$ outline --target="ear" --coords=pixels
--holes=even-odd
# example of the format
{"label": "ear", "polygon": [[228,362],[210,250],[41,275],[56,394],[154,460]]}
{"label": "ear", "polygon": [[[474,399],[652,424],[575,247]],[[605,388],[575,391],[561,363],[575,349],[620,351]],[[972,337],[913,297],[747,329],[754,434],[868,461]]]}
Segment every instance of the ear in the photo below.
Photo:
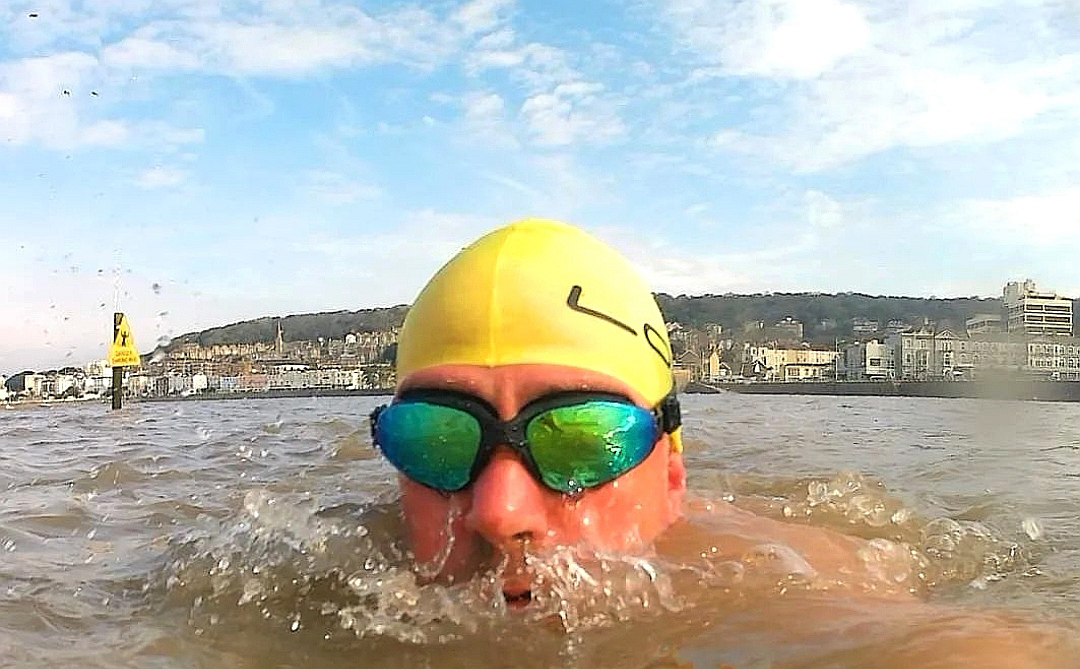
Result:
{"label": "ear", "polygon": [[673,522],[681,516],[686,487],[686,472],[682,453],[668,450],[667,473],[668,523]]}

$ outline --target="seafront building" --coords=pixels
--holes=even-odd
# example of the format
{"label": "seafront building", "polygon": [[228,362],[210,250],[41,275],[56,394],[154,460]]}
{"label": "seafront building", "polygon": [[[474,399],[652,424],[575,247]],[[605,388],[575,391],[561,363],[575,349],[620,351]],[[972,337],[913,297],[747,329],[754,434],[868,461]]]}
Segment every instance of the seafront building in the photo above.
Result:
{"label": "seafront building", "polygon": [[753,377],[765,381],[819,381],[833,378],[839,353],[834,349],[817,349],[806,346],[791,348],[768,344],[758,345],[746,343],[743,352],[743,377]]}
{"label": "seafront building", "polygon": [[1003,289],[1002,306],[1006,332],[1031,336],[1073,336],[1073,327],[1072,300],[1052,292],[1038,291],[1033,280],[1028,279],[1023,282],[1008,282]]}
{"label": "seafront building", "polygon": [[969,335],[998,333],[1003,331],[1001,314],[976,314],[966,320],[966,331]]}
{"label": "seafront building", "polygon": [[875,338],[865,341],[855,342],[845,346],[838,353],[835,376],[839,380],[864,381],[878,381],[896,378],[894,348],[882,339]]}
{"label": "seafront building", "polygon": [[836,377],[842,380],[957,380],[983,377],[1022,376],[1060,380],[1080,380],[1080,339],[1073,337],[1072,300],[1053,292],[1039,291],[1032,280],[1009,282],[1003,287],[1000,313],[976,314],[966,320],[965,332],[955,332],[948,328],[937,329],[928,323],[885,334],[884,339],[865,339],[845,344],[837,362]]}
{"label": "seafront building", "polygon": [[[676,322],[667,323],[675,378],[680,387],[691,381],[718,383],[731,380],[788,382],[918,380],[964,380],[1003,376],[1080,381],[1080,339],[1072,336],[1072,301],[1055,293],[1038,291],[1033,281],[1007,283],[1002,291],[1001,312],[974,314],[962,324],[942,328],[927,320],[913,326],[898,320],[852,319],[849,340],[836,337],[830,346],[812,345],[802,340],[804,325],[791,316],[775,322],[755,321],[734,325],[730,331],[715,323],[692,329]],[[156,397],[313,390],[389,391],[396,383],[393,360],[398,330],[345,333],[341,338],[287,341],[279,324],[272,342],[201,345],[195,341],[161,347],[143,358],[143,365],[125,373],[125,392],[135,396]],[[112,387],[112,369],[104,359],[79,367],[0,378],[0,400],[106,397]],[[839,325],[832,321],[829,330],[836,331]]]}

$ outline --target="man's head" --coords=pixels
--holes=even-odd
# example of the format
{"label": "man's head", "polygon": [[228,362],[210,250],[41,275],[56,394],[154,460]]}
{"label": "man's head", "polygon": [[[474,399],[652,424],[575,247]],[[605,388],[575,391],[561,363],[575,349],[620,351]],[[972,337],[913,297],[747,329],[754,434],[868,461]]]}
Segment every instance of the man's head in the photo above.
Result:
{"label": "man's head", "polygon": [[523,568],[523,553],[562,544],[603,551],[632,551],[651,541],[678,516],[685,484],[671,370],[671,351],[663,320],[652,294],[623,257],[599,241],[570,225],[526,219],[489,233],[456,255],[428,283],[410,309],[398,341],[396,403],[379,418],[376,433],[385,454],[402,472],[402,505],[409,538],[419,563],[432,563],[443,576],[461,574],[490,550],[509,562],[506,579],[508,596],[529,591],[529,576]]}

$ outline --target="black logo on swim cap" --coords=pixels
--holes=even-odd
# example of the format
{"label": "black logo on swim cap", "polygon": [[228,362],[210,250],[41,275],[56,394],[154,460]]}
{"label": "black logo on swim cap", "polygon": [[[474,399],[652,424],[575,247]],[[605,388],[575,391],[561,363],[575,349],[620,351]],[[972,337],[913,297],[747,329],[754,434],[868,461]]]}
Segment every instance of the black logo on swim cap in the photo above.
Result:
{"label": "black logo on swim cap", "polygon": [[631,334],[637,337],[637,331],[630,326],[608,315],[592,309],[580,305],[578,301],[582,291],[582,287],[578,285],[573,285],[567,299],[567,304],[571,309],[600,319],[615,325],[625,330]]}
{"label": "black logo on swim cap", "polygon": [[664,344],[663,338],[657,330],[647,323],[645,323],[643,327],[645,338],[652,349],[659,355],[666,365],[670,367],[672,362],[659,347],[657,342],[652,341],[654,336],[660,344]]}
{"label": "black logo on swim cap", "polygon": [[[578,284],[571,287],[567,300],[567,306],[573,310],[605,321],[618,327],[636,337],[638,333],[634,328],[609,315],[593,309],[580,305],[579,301],[583,288]],[[670,367],[672,363],[671,359],[661,349],[659,344],[663,344],[663,338],[659,331],[647,323],[642,326],[645,340],[648,344],[661,358],[666,366]]]}

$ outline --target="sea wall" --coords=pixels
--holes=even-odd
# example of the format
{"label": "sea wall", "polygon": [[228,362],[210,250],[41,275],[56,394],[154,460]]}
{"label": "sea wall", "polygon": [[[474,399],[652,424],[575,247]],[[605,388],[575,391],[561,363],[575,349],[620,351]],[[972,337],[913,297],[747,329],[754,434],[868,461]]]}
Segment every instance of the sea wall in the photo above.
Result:
{"label": "sea wall", "polygon": [[746,394],[789,394],[856,396],[899,396],[1054,401],[1080,401],[1080,382],[1067,381],[1013,380],[978,381],[818,382],[727,382],[712,384],[689,382],[683,392],[696,393],[735,392]]}
{"label": "sea wall", "polygon": [[185,401],[212,400],[235,400],[258,399],[320,397],[381,396],[393,396],[393,389],[354,389],[332,388],[279,388],[262,391],[244,391],[226,392],[194,393],[187,395],[174,395],[155,397],[125,397],[125,401],[138,402]]}

